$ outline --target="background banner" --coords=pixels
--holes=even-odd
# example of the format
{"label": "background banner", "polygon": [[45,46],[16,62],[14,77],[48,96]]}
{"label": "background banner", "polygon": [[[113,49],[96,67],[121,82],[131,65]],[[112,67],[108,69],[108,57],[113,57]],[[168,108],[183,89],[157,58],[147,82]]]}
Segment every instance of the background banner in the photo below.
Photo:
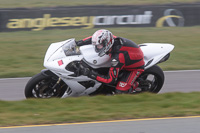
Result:
{"label": "background banner", "polygon": [[170,27],[181,26],[179,27],[187,26],[191,26],[200,25],[200,4],[188,4],[186,5],[153,5],[149,6],[145,5],[141,6],[92,6],[70,7],[42,8],[38,8],[28,9],[24,8],[16,9],[0,9],[0,32],[13,31],[20,31],[24,30],[29,31],[36,31],[59,28],[60,29],[65,29],[80,28],[87,29],[91,28],[116,27]]}

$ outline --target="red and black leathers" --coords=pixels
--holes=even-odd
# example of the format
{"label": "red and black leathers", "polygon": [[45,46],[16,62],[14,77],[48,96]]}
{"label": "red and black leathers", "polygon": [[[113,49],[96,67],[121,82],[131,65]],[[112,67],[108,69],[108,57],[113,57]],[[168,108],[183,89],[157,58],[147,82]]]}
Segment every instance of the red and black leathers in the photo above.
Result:
{"label": "red and black leathers", "polygon": [[[144,70],[144,57],[143,53],[137,44],[136,44],[130,40],[123,38],[115,37],[114,35],[114,43],[111,50],[109,54],[111,58],[111,67],[110,67],[108,75],[103,75],[97,74],[95,77],[96,80],[104,83],[111,84],[115,84],[117,81],[117,84],[116,89],[122,91],[127,91],[133,87],[133,89],[137,87],[138,86],[134,86],[134,83],[135,81]],[[87,38],[77,42],[77,45],[80,46],[88,44],[91,44],[91,37],[89,37]],[[118,76],[120,71],[123,71],[123,75],[118,79]]]}

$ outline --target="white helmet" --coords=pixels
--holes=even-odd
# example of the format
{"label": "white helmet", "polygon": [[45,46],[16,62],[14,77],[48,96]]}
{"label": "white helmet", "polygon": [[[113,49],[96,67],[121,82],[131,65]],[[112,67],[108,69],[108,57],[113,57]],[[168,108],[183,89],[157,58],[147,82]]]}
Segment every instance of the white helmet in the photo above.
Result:
{"label": "white helmet", "polygon": [[92,39],[92,43],[95,47],[95,51],[100,54],[99,55],[99,56],[103,56],[104,55],[110,50],[113,45],[114,41],[113,35],[110,31],[103,29],[97,31],[93,34]]}

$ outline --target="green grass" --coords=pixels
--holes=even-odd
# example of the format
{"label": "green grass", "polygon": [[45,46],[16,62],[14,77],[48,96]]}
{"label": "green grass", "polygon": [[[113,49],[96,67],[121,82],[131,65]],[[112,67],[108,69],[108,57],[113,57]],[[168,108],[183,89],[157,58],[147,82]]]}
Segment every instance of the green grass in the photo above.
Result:
{"label": "green grass", "polygon": [[64,6],[74,6],[91,5],[140,5],[159,4],[163,4],[180,3],[187,3],[198,2],[198,0],[167,0],[169,1],[163,0],[150,0],[152,1],[146,0],[122,0],[124,1],[118,0],[81,0],[0,0],[0,8],[9,8],[24,7],[28,8],[37,7],[47,7]]}
{"label": "green grass", "polygon": [[199,92],[194,92],[192,93],[178,93],[152,94],[146,93],[138,95],[126,95],[106,96],[84,97],[61,99],[31,99],[23,101],[0,101],[0,126],[19,125],[39,124],[60,123],[91,121],[109,120],[124,119],[149,118],[187,116],[200,115],[200,101]]}
{"label": "green grass", "polygon": [[[54,29],[56,30],[32,31],[8,32],[0,33],[0,78],[7,77],[19,77],[32,76],[35,74],[40,72],[40,70],[44,69],[43,65],[43,61],[45,53],[49,45],[54,42],[61,41],[71,38],[75,38],[78,40],[92,35],[97,29],[74,29],[62,30]],[[171,55],[170,59],[166,62],[159,65],[165,70],[175,70],[196,69],[200,69],[200,53],[199,55],[200,47],[200,37],[199,39],[200,31],[200,26],[194,27],[177,27],[169,28],[171,27],[157,28],[107,28],[111,31],[117,36],[128,38],[132,40],[138,44],[147,42],[162,43],[170,43],[176,46]]]}

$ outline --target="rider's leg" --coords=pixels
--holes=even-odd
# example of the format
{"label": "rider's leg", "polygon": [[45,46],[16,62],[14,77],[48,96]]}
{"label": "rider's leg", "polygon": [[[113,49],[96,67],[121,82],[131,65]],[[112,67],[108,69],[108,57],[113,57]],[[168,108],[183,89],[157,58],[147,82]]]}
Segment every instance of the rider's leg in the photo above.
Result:
{"label": "rider's leg", "polygon": [[117,84],[116,89],[116,93],[130,93],[134,91],[138,86],[138,83],[134,81],[140,76],[140,74],[144,71],[141,69],[135,69],[132,71],[124,71],[122,77],[121,76]]}

